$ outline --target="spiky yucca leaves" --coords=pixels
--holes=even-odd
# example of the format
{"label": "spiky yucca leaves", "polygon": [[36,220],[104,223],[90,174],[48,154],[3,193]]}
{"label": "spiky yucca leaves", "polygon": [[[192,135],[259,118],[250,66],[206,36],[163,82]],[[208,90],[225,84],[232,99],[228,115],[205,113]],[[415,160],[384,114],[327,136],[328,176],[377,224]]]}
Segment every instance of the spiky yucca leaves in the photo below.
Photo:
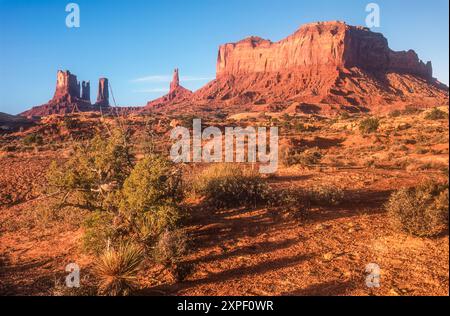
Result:
{"label": "spiky yucca leaves", "polygon": [[113,296],[129,295],[132,290],[135,289],[137,280],[137,274],[144,259],[144,253],[141,247],[130,243],[124,243],[119,245],[116,249],[108,249],[101,255],[97,261],[95,269],[95,273],[100,280],[99,289],[102,294]]}

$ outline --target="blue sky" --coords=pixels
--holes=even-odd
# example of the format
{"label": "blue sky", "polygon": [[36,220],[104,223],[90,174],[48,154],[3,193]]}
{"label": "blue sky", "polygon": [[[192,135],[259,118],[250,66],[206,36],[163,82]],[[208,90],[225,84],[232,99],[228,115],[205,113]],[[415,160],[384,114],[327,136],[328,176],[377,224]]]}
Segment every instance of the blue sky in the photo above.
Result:
{"label": "blue sky", "polygon": [[[294,32],[303,23],[331,20],[343,20],[350,24],[363,25],[366,17],[365,6],[372,1],[352,0],[302,0],[172,0],[168,1],[120,0],[75,0],[69,1],[51,0],[0,0],[0,112],[18,113],[32,106],[47,102],[53,96],[57,69],[67,69],[78,76],[78,80],[90,80],[92,101],[96,96],[98,78],[104,76],[109,78],[118,105],[141,105],[165,93],[173,68],[179,67],[183,86],[196,90],[214,77],[218,46],[223,43],[236,41],[253,34],[276,41]],[[421,59],[433,62],[435,76],[448,85],[449,53],[449,0],[373,0],[381,7],[381,27],[373,30],[382,33],[388,38],[391,48],[395,50],[415,49]],[[80,28],[67,29],[65,6],[70,2],[76,2],[80,8]]]}

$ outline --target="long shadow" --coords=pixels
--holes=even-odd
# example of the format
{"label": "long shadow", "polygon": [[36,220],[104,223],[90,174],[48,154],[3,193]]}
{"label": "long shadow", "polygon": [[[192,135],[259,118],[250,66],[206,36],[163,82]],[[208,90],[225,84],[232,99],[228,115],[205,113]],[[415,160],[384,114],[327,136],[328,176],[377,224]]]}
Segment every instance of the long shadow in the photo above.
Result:
{"label": "long shadow", "polygon": [[53,262],[53,259],[43,259],[41,260],[35,260],[28,262],[16,264],[12,265],[9,260],[5,260],[0,268],[0,295],[6,296],[25,295],[41,295],[48,292],[54,285],[56,278],[60,278],[65,274],[59,271],[55,273],[54,269],[47,269],[46,267],[48,264]]}
{"label": "long shadow", "polygon": [[393,191],[392,190],[378,191],[352,190],[344,191],[345,200],[338,206],[318,206],[319,211],[308,215],[308,222],[323,222],[343,218],[350,218],[364,214],[371,215],[384,213],[385,211],[383,206],[389,198]]}
{"label": "long shadow", "polygon": [[241,238],[246,237],[255,237],[263,233],[268,233],[295,225],[294,221],[286,221],[282,222],[278,221],[276,216],[267,210],[265,210],[256,215],[234,218],[236,214],[245,215],[253,210],[232,210],[230,211],[217,211],[210,215],[206,223],[202,223],[203,228],[194,230],[190,235],[194,240],[197,250],[206,248],[217,245],[223,245],[231,241],[236,241]]}
{"label": "long shadow", "polygon": [[312,140],[300,139],[296,141],[294,141],[294,146],[297,148],[312,148],[316,147],[322,149],[329,149],[335,147],[341,147],[343,142],[346,140],[342,138],[330,138],[316,137]]}
{"label": "long shadow", "polygon": [[303,289],[299,289],[291,292],[283,293],[282,296],[337,296],[344,295],[350,290],[355,288],[355,284],[351,281],[344,281],[335,280],[327,282],[316,284],[311,285]]}
{"label": "long shadow", "polygon": [[290,257],[286,257],[270,261],[265,261],[253,266],[232,269],[217,273],[212,274],[204,278],[171,285],[162,285],[142,290],[136,293],[138,295],[161,295],[161,293],[165,293],[167,295],[173,295],[180,291],[188,289],[196,286],[227,281],[244,276],[256,275],[285,268],[296,265],[313,257],[313,253],[308,255],[299,255]]}
{"label": "long shadow", "polygon": [[298,181],[307,180],[313,177],[311,176],[313,175],[277,175],[277,176],[269,180],[270,183],[274,183],[290,181]]}
{"label": "long shadow", "polygon": [[217,260],[223,260],[232,257],[242,256],[249,255],[256,255],[271,252],[276,250],[288,248],[298,242],[298,239],[289,239],[284,241],[272,242],[263,242],[254,244],[250,246],[247,246],[230,251],[219,254],[208,255],[203,257],[191,260],[185,262],[191,264],[205,263]]}

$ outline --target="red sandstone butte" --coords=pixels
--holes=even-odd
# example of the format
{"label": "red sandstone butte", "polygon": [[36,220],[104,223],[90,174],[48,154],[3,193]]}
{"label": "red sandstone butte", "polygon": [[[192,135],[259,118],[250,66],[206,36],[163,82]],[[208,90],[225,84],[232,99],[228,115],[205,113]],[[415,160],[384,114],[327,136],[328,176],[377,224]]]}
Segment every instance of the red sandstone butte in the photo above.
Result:
{"label": "red sandstone butte", "polygon": [[68,70],[64,71],[59,70],[57,73],[57,80],[55,92],[53,98],[47,103],[33,108],[20,114],[22,116],[31,117],[35,116],[38,117],[56,114],[66,114],[76,112],[98,111],[101,108],[98,106],[109,106],[109,103],[107,91],[107,79],[100,79],[100,82],[106,82],[106,94],[102,87],[102,93],[99,97],[96,105],[92,105],[90,99],[90,82],[83,81],[81,85],[76,76],[72,74]]}
{"label": "red sandstone butte", "polygon": [[431,62],[423,63],[414,51],[396,52],[389,48],[387,39],[381,34],[372,32],[368,28],[351,26],[343,22],[336,21],[307,24],[288,37],[278,42],[273,42],[257,37],[250,37],[236,43],[230,43],[220,46],[217,61],[216,79],[194,93],[191,99],[193,103],[206,103],[236,106],[241,109],[243,105],[250,105],[255,109],[270,105],[283,103],[285,107],[295,102],[309,104],[315,104],[317,109],[323,106],[359,111],[376,110],[398,106],[415,105],[423,107],[442,105],[448,105],[448,88],[433,78]]}
{"label": "red sandstone butte", "polygon": [[99,81],[98,88],[98,92],[96,105],[99,106],[105,107],[109,107],[109,89],[108,91],[109,86],[109,82],[107,78],[100,78]]}
{"label": "red sandstone butte", "polygon": [[167,105],[177,104],[184,101],[188,101],[192,96],[192,91],[185,88],[180,85],[179,70],[175,68],[172,81],[170,84],[170,88],[169,93],[160,98],[147,103],[146,107],[143,109],[150,109],[163,107]]}

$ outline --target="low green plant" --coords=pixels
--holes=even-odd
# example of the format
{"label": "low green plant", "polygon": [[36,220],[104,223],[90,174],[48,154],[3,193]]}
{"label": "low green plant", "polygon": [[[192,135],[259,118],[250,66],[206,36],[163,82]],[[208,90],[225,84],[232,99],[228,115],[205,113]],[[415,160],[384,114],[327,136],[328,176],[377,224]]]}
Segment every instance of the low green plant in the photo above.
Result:
{"label": "low green plant", "polygon": [[188,254],[188,246],[187,244],[188,240],[186,234],[181,230],[170,230],[166,229],[159,237],[158,241],[155,246],[153,253],[156,262],[163,265],[168,268],[170,272],[177,281],[183,281],[189,269],[187,265],[182,263],[182,259]]}
{"label": "low green plant", "polygon": [[256,205],[266,200],[269,189],[267,184],[257,171],[252,169],[233,166],[225,164],[213,165],[202,172],[196,180],[194,187],[196,191],[205,197],[207,201],[219,208],[222,207],[229,207],[247,205]]}
{"label": "low green plant", "polygon": [[374,117],[370,117],[361,121],[359,126],[359,130],[364,134],[368,134],[376,132],[378,130],[380,123],[379,124],[379,119]]}
{"label": "low green plant", "polygon": [[448,113],[445,112],[437,108],[435,108],[429,112],[425,115],[425,119],[430,120],[441,120],[448,119]]}
{"label": "low green plant", "polygon": [[37,145],[39,146],[43,144],[43,140],[42,136],[34,133],[33,134],[29,134],[24,137],[23,140],[22,139],[24,145],[28,146],[33,145]]}
{"label": "low green plant", "polygon": [[316,186],[312,188],[307,191],[307,196],[309,200],[312,205],[327,206],[335,206],[339,205],[344,201],[345,195],[344,191],[336,186],[326,185],[319,185],[321,186]]}
{"label": "low green plant", "polygon": [[299,165],[306,166],[310,166],[318,164],[323,157],[318,147],[308,148],[302,151],[301,150],[297,151],[292,147],[287,147],[281,150],[281,161],[283,165],[288,166]]}

